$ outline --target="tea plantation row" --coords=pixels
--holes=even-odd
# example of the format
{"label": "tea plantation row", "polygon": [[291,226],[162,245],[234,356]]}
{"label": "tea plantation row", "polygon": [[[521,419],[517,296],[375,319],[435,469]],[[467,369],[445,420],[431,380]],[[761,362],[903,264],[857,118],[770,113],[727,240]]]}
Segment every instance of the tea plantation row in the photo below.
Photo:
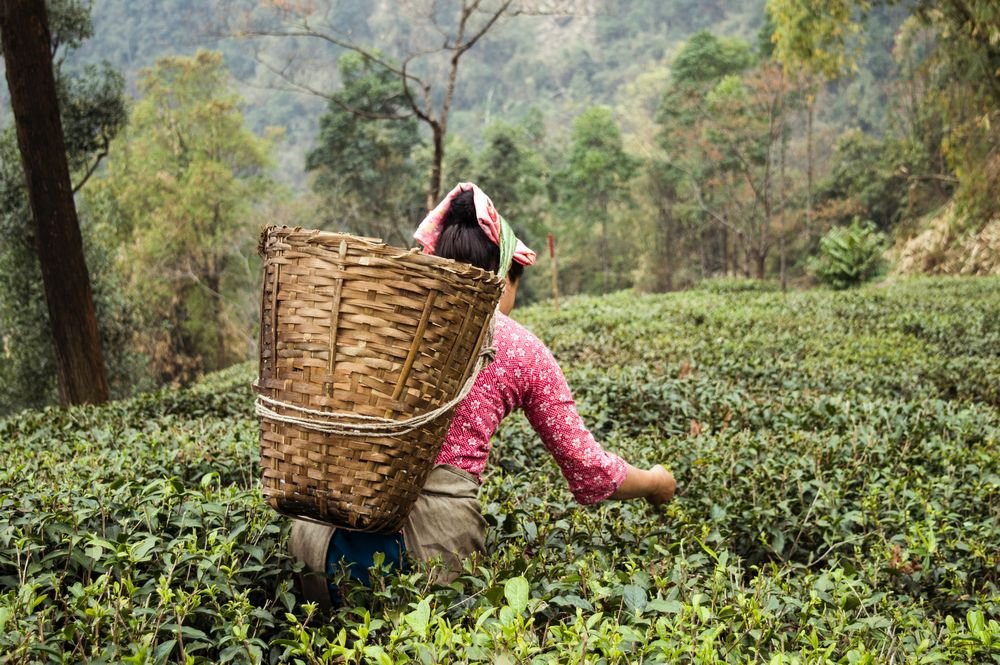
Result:
{"label": "tea plantation row", "polygon": [[499,433],[481,497],[490,529],[491,554],[450,587],[432,587],[423,570],[378,578],[373,590],[349,586],[347,607],[327,615],[300,604],[285,543],[287,523],[263,505],[258,487],[259,453],[247,365],[212,376],[194,388],[148,395],[103,407],[24,413],[0,422],[0,662],[187,662],[562,663],[871,663],[1000,662],[1000,279],[917,281],[847,293],[781,293],[720,281],[688,294],[572,299],[558,313],[541,307],[516,313],[551,346],[564,367],[586,420],[600,440],[638,464],[666,463],[681,482],[677,501],[659,511],[637,502],[608,502],[587,509],[574,505],[557,470],[522,417],[512,418]]}

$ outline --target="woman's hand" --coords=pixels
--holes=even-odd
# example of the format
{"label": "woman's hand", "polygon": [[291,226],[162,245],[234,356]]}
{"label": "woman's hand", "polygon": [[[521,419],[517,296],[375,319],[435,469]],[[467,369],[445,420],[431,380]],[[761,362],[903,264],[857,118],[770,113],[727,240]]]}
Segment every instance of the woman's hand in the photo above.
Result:
{"label": "woman's hand", "polygon": [[676,489],[676,481],[671,473],[660,465],[656,465],[648,471],[653,475],[656,488],[645,498],[654,506],[658,506],[670,501],[674,496]]}
{"label": "woman's hand", "polygon": [[676,482],[672,474],[660,465],[655,466],[648,470],[642,470],[630,465],[626,477],[620,486],[609,498],[618,499],[646,498],[653,506],[658,506],[671,500],[676,490]]}

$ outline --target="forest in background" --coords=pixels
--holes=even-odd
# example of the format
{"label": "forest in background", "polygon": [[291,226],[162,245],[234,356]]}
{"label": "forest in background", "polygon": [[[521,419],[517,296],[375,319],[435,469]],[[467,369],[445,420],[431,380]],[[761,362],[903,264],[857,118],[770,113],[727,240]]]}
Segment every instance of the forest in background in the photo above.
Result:
{"label": "forest in background", "polygon": [[[881,273],[985,274],[997,272],[1000,261],[1000,117],[1000,9],[988,1],[895,2],[779,0],[732,3],[719,0],[363,2],[136,2],[53,0],[48,1],[63,122],[112,393],[121,396],[168,382],[186,383],[198,375],[254,356],[256,349],[257,233],[268,222],[374,235],[405,245],[427,207],[460,180],[477,181],[541,258],[523,287],[525,301],[548,298],[546,236],[555,235],[562,294],[676,290],[710,278],[750,277],[794,287],[821,282],[843,287]],[[53,352],[17,147],[5,96],[0,111],[0,356],[0,414],[57,401]]]}

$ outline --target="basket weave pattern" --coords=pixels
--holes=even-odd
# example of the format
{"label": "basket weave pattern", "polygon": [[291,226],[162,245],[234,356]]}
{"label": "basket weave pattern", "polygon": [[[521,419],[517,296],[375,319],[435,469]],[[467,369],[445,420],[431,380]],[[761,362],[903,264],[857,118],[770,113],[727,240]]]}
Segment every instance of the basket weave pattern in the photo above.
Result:
{"label": "basket weave pattern", "polygon": [[[348,235],[269,226],[261,237],[264,269],[261,309],[260,365],[256,391],[274,409],[261,418],[263,492],[269,504],[281,513],[320,520],[340,527],[366,531],[394,531],[401,528],[424,483],[452,419],[453,407],[408,432],[363,430],[366,422],[406,421],[439,409],[456,398],[476,368],[503,285],[496,274],[470,266]],[[336,434],[293,421],[305,412],[314,424],[330,424]]]}

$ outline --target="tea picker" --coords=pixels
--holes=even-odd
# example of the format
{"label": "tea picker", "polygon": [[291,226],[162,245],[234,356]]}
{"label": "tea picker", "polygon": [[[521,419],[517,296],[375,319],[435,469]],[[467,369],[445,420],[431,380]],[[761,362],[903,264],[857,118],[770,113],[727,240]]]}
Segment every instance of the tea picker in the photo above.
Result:
{"label": "tea picker", "polygon": [[442,560],[443,566],[432,573],[439,582],[453,579],[466,557],[485,553],[485,524],[476,495],[493,436],[504,416],[521,408],[549,452],[553,455],[578,502],[588,504],[609,498],[646,498],[657,504],[671,499],[676,483],[659,465],[646,472],[601,448],[581,422],[564,376],[549,350],[532,334],[509,317],[523,268],[534,263],[535,254],[522,244],[482,190],[470,183],[461,183],[423,220],[415,235],[424,253],[388,247],[369,239],[297,229],[267,228],[261,242],[265,260],[257,411],[260,416],[264,495],[277,511],[294,516],[289,549],[314,574],[303,579],[306,598],[329,604],[326,576],[347,559],[352,576],[365,580],[376,551],[399,565],[405,553],[421,560]]}

